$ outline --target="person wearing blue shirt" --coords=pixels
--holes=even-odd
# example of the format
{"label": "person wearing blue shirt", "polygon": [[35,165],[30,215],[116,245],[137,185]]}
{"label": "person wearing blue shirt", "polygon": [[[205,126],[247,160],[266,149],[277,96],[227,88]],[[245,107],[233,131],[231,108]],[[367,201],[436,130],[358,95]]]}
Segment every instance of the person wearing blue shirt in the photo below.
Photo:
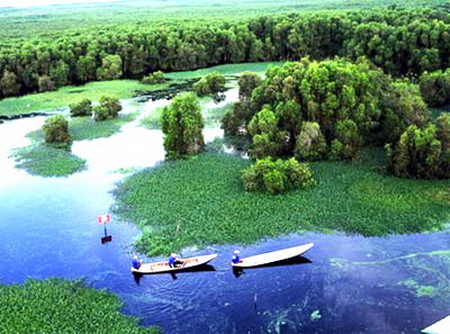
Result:
{"label": "person wearing blue shirt", "polygon": [[234,254],[231,260],[233,264],[236,264],[242,262],[242,260],[241,260],[239,255],[240,251],[235,249]]}
{"label": "person wearing blue shirt", "polygon": [[136,255],[135,254],[132,262],[132,264],[134,269],[139,269],[142,264],[143,261],[142,260],[138,260],[138,256]]}
{"label": "person wearing blue shirt", "polygon": [[169,258],[169,262],[168,260],[169,266],[172,268],[180,266],[178,265],[183,265],[184,263],[183,261],[177,258],[177,254],[173,252]]}

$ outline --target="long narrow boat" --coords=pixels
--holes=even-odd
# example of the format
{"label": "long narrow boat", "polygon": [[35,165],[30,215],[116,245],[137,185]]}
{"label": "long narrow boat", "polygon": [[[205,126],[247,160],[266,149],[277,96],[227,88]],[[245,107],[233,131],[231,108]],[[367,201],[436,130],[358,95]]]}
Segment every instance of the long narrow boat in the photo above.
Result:
{"label": "long narrow boat", "polygon": [[315,243],[309,243],[307,244],[288,248],[261,254],[240,259],[242,261],[238,263],[232,263],[232,266],[239,268],[247,268],[265,265],[276,262],[293,258],[301,255],[313,247]]}
{"label": "long narrow boat", "polygon": [[217,257],[217,254],[211,254],[209,255],[205,255],[186,258],[180,259],[184,261],[183,265],[175,267],[170,267],[167,260],[158,262],[146,263],[142,264],[139,269],[134,269],[136,268],[131,267],[131,271],[135,273],[148,274],[152,274],[170,272],[174,272],[188,269],[192,268],[206,264]]}

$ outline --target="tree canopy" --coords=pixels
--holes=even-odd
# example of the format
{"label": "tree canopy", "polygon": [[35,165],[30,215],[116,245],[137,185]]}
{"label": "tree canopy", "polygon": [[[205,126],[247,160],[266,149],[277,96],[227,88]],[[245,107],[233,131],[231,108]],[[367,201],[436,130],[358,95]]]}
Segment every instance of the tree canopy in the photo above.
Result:
{"label": "tree canopy", "polygon": [[204,122],[198,97],[194,93],[190,92],[177,95],[169,106],[164,107],[161,116],[162,130],[164,134],[164,147],[166,151],[166,158],[171,159],[186,158],[203,150],[204,146],[204,141],[202,131],[204,126]]}

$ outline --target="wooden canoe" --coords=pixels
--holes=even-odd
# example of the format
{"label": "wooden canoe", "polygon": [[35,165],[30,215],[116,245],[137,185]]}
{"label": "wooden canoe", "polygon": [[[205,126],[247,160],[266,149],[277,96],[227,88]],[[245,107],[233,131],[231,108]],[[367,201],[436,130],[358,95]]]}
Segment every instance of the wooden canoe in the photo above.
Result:
{"label": "wooden canoe", "polygon": [[135,273],[147,274],[151,274],[180,271],[199,266],[203,265],[209,262],[217,257],[217,254],[212,254],[208,255],[197,256],[188,258],[181,258],[184,262],[184,264],[176,267],[170,267],[167,260],[158,262],[147,263],[143,263],[139,269],[134,269],[136,268],[131,267],[131,271]]}
{"label": "wooden canoe", "polygon": [[313,247],[315,243],[309,243],[307,244],[288,248],[261,254],[240,259],[242,261],[238,263],[231,263],[233,267],[240,268],[247,268],[265,265],[268,264],[293,258],[301,255]]}

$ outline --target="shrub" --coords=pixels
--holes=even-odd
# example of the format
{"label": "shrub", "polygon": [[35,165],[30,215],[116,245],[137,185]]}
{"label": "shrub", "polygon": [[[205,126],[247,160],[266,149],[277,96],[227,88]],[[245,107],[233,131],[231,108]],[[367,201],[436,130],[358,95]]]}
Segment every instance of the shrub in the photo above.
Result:
{"label": "shrub", "polygon": [[199,96],[203,96],[217,93],[224,90],[225,80],[224,76],[217,72],[213,72],[208,74],[202,78],[193,85],[194,90]]}
{"label": "shrub", "polygon": [[45,141],[48,143],[67,143],[71,142],[71,137],[68,130],[68,121],[61,115],[55,115],[46,119],[46,120],[42,128],[44,132]]}
{"label": "shrub", "polygon": [[311,172],[307,164],[298,162],[294,157],[288,160],[277,159],[275,162],[269,156],[263,159],[257,160],[256,163],[243,171],[242,176],[243,183],[245,191],[252,191],[267,192],[271,194],[279,194],[290,190],[303,188],[315,184],[315,181]]}
{"label": "shrub", "polygon": [[92,103],[89,99],[85,98],[83,98],[83,99],[75,103],[69,105],[71,116],[75,117],[80,116],[90,116],[92,113]]}
{"label": "shrub", "polygon": [[146,84],[153,84],[164,83],[166,80],[162,71],[156,71],[147,76],[145,76],[142,80],[143,83]]}
{"label": "shrub", "polygon": [[101,121],[117,117],[120,110],[122,110],[122,107],[118,99],[112,97],[106,96],[102,96],[100,99],[99,104],[92,109],[95,121]]}

